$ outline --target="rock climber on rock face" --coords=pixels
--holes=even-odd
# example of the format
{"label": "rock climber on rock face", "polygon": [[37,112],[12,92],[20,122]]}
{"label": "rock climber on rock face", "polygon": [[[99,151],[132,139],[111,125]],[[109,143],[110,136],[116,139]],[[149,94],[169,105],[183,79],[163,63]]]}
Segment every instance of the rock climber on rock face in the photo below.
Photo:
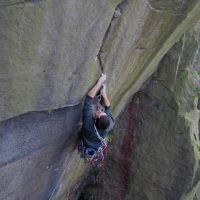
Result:
{"label": "rock climber on rock face", "polygon": [[104,145],[105,145],[108,134],[113,128],[114,125],[114,121],[112,116],[112,112],[110,106],[110,102],[107,96],[106,91],[106,87],[105,83],[106,79],[106,75],[102,74],[95,85],[93,87],[88,93],[86,97],[83,109],[83,120],[82,137],[83,145],[87,148],[92,148],[96,150],[97,150]]}

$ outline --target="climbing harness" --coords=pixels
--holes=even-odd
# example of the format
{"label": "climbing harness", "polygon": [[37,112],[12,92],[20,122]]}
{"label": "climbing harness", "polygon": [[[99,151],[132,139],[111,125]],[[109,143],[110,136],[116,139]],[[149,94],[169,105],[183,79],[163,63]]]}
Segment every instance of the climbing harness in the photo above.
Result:
{"label": "climbing harness", "polygon": [[92,168],[96,167],[99,168],[104,166],[104,160],[108,153],[108,140],[105,136],[105,138],[102,138],[99,134],[95,125],[94,124],[95,128],[95,132],[97,136],[100,140],[102,144],[97,150],[93,148],[86,148],[81,140],[79,144],[78,145],[78,151],[81,155],[81,157],[85,159],[89,163]]}
{"label": "climbing harness", "polygon": [[104,167],[104,160],[108,153],[108,148],[107,144],[106,146],[99,147],[98,150],[97,150],[93,148],[87,148],[84,146],[82,141],[79,142],[81,143],[79,143],[77,148],[79,153],[80,153],[82,158],[84,158],[86,162],[88,162],[91,168],[100,168]]}

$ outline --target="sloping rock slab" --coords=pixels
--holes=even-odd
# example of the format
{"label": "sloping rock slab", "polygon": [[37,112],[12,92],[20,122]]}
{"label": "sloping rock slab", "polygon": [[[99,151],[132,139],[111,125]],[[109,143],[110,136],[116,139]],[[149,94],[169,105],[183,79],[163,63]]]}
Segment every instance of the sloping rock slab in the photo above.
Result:
{"label": "sloping rock slab", "polygon": [[0,123],[0,181],[0,199],[9,200],[14,200],[18,199],[23,200],[31,199],[36,200],[40,200],[48,199],[56,185],[64,169],[69,165],[66,161],[74,147],[75,141],[77,137],[77,133],[81,126],[81,116],[80,112],[83,104],[78,104],[78,105],[61,109],[41,112],[31,112]]}

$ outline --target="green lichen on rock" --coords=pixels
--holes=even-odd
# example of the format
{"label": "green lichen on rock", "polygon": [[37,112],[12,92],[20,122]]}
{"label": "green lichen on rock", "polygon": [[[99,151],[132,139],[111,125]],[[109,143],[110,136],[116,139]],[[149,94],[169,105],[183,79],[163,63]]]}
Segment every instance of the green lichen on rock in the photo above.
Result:
{"label": "green lichen on rock", "polygon": [[82,181],[87,177],[89,168],[88,166],[82,158],[80,161],[80,156],[78,152],[76,151],[74,151],[71,155],[67,155],[70,157],[66,157],[66,160],[67,166],[63,172],[57,185],[51,195],[50,199],[59,200],[73,199],[78,198],[79,194],[80,196],[80,191],[77,189],[80,189],[82,184]]}
{"label": "green lichen on rock", "polygon": [[[113,104],[115,116],[118,115],[133,93],[137,91],[144,81],[154,72],[159,61],[164,55],[179,38],[184,31],[193,25],[199,17],[199,8],[200,3],[197,1],[183,2],[184,5],[177,15],[166,10],[160,11],[154,9],[155,5],[160,5],[161,1],[157,2],[144,0],[140,1],[131,0],[127,1],[120,1],[112,0],[75,2],[62,0],[57,3],[50,1],[27,1],[19,4],[14,0],[10,6],[1,7],[0,12],[1,28],[0,71],[1,87],[0,112],[1,110],[0,121],[30,111],[37,111],[58,108],[81,101],[88,90],[97,78],[101,71],[96,56],[99,52],[103,63],[105,73],[108,75],[108,92]],[[163,0],[164,7],[172,6],[174,2],[165,3]],[[173,6],[176,7],[176,1]],[[75,82],[79,79],[79,83]]]}
{"label": "green lichen on rock", "polygon": [[194,67],[194,61],[199,49],[198,45],[197,34],[192,30],[183,35],[179,42],[176,43],[164,57],[160,63],[158,70],[143,88],[134,97],[117,121],[111,152],[108,158],[106,171],[101,174],[98,178],[99,182],[96,185],[101,187],[93,189],[90,187],[89,193],[96,199],[133,199],[142,200],[146,199],[151,200],[175,200],[184,199],[191,200],[199,197],[199,187],[200,183],[199,168],[200,159],[199,126],[199,112],[197,108],[198,93],[200,81],[200,78]]}
{"label": "green lichen on rock", "polygon": [[[91,0],[77,1],[65,0],[55,1],[51,0],[31,1],[23,1],[11,0],[4,5],[0,4],[0,22],[1,26],[0,35],[0,105],[1,153],[0,166],[1,186],[6,189],[0,193],[0,198],[27,199],[30,195],[27,188],[33,187],[32,199],[43,199],[51,197],[55,199],[77,198],[81,183],[88,171],[88,167],[74,149],[78,140],[67,136],[73,133],[75,138],[78,129],[81,124],[81,103],[89,88],[95,83],[102,70],[108,75],[107,87],[112,103],[115,116],[118,116],[132,96],[152,74],[156,70],[161,59],[167,53],[160,64],[160,68],[146,89],[142,90],[127,110],[130,114],[120,118],[125,128],[119,127],[113,140],[114,145],[109,165],[111,170],[106,177],[113,183],[108,185],[103,199],[101,192],[97,197],[105,200],[110,195],[114,195],[114,199],[125,198],[161,200],[164,196],[171,200],[177,200],[181,195],[187,199],[194,197],[199,190],[199,160],[198,125],[199,116],[196,109],[199,92],[199,71],[193,62],[199,38],[195,37],[195,31],[185,32],[193,26],[200,17],[200,1],[129,0],[125,1],[113,0]],[[136,149],[132,147],[135,143],[135,135],[130,132],[132,129],[137,132],[138,141]],[[98,54],[103,64],[103,70],[99,65]],[[27,112],[27,114],[8,120],[7,119]],[[113,184],[119,190],[115,193],[113,189]],[[101,190],[94,190],[98,195]],[[45,110],[45,112],[29,112]],[[134,117],[129,120],[130,115]]]}
{"label": "green lichen on rock", "polygon": [[[156,67],[160,60],[173,45],[190,26],[192,26],[195,21],[199,19],[199,2],[189,7],[177,17],[167,12],[159,12],[148,10],[148,5],[144,6],[146,1],[136,1],[132,2],[128,1],[127,5],[122,8],[122,15],[114,20],[107,38],[102,49],[103,53],[102,57],[104,58],[105,66],[110,66],[106,68],[106,73],[111,76],[114,72],[115,77],[119,77],[122,73],[125,78],[112,78],[112,83],[109,83],[109,90],[112,100],[114,106],[116,115],[120,112],[120,108],[122,108],[133,93],[137,91],[142,84],[156,69]],[[123,37],[125,34],[133,38],[128,48],[124,49],[126,42]],[[130,19],[134,19],[134,23],[127,29],[122,29]],[[136,15],[138,11],[142,15]],[[138,32],[137,26],[141,27]],[[122,54],[122,52],[126,52],[126,54]],[[145,21],[141,21],[145,19]]]}

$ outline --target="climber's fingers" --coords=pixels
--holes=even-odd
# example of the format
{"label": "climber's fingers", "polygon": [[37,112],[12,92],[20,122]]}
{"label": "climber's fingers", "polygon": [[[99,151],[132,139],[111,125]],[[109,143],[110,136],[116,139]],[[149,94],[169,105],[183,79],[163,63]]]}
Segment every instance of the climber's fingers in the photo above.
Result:
{"label": "climber's fingers", "polygon": [[105,83],[106,79],[106,75],[102,73],[101,77],[99,78],[98,83],[102,85],[103,84]]}

